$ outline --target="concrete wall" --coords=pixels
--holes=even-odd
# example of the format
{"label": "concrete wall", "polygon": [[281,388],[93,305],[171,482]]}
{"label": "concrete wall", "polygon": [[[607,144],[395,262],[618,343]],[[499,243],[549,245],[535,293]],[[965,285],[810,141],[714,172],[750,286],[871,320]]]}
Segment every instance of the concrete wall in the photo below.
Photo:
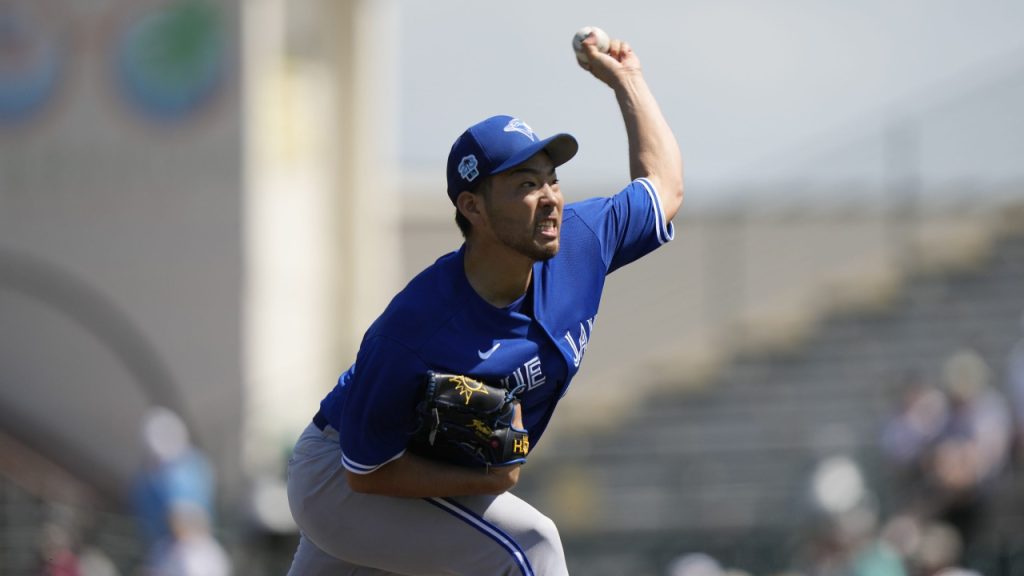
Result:
{"label": "concrete wall", "polygon": [[[144,407],[157,402],[179,411],[193,426],[193,434],[220,464],[225,483],[237,482],[241,387],[240,356],[241,231],[242,219],[241,136],[234,3],[218,3],[224,10],[210,20],[209,77],[193,77],[175,88],[144,86],[145,94],[131,94],[118,58],[146,50],[122,44],[152,13],[152,3],[113,13],[93,1],[56,13],[30,15],[24,23],[31,39],[53,48],[59,71],[53,92],[32,109],[0,119],[0,425],[89,481],[116,494],[141,463],[142,451],[137,434]],[[183,105],[177,112],[159,100],[177,89]],[[12,77],[5,68],[5,97],[17,82],[31,83],[31,77]],[[26,66],[46,68],[26,53]],[[148,38],[158,44],[168,38]]]}

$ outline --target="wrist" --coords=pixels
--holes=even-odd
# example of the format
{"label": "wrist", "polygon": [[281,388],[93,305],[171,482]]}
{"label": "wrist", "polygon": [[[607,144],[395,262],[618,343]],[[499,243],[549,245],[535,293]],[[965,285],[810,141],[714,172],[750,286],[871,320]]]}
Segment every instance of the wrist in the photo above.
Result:
{"label": "wrist", "polygon": [[518,482],[520,465],[515,463],[514,465],[498,467],[489,467],[485,468],[485,473],[488,482],[493,489],[492,492],[498,494],[506,492],[515,486]]}
{"label": "wrist", "polygon": [[643,95],[646,89],[646,85],[641,73],[635,73],[618,75],[616,84],[612,86],[615,96],[621,107],[625,109],[633,109],[643,99]]}
{"label": "wrist", "polygon": [[616,92],[623,91],[635,91],[638,87],[644,83],[644,78],[642,72],[639,68],[625,68],[616,72],[612,78],[612,87]]}

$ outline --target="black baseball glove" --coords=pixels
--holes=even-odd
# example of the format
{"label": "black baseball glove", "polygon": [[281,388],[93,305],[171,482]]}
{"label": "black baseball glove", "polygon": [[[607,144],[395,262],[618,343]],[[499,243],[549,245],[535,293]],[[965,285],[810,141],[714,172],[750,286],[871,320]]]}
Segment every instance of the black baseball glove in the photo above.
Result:
{"label": "black baseball glove", "polygon": [[417,405],[419,425],[409,445],[411,452],[430,458],[469,467],[502,466],[525,462],[529,449],[528,431],[514,427],[513,421],[516,407],[519,403],[517,396],[522,387],[512,391],[461,375],[435,373],[431,371],[426,374],[423,396]]}

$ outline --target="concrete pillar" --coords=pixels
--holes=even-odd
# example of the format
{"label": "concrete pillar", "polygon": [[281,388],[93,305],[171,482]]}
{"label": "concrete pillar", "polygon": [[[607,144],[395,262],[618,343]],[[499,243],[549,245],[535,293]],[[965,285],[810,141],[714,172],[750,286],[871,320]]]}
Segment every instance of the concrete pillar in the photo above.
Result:
{"label": "concrete pillar", "polygon": [[393,2],[356,0],[292,3],[285,0],[251,0],[245,3],[246,242],[245,347],[246,412],[244,437],[246,470],[253,476],[280,475],[289,449],[341,372],[353,361],[361,335],[395,292],[399,272],[397,199],[394,183],[397,170],[393,150],[395,23]]}

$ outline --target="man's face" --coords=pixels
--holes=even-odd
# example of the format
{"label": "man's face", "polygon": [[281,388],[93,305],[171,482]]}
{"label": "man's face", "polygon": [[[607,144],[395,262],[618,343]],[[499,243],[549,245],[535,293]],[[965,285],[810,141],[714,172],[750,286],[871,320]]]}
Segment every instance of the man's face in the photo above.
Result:
{"label": "man's face", "polygon": [[515,251],[536,261],[546,260],[556,255],[559,249],[560,230],[564,203],[553,164],[546,152],[541,152],[515,168],[493,176],[490,188],[484,195],[484,208],[494,237],[501,243]]}

